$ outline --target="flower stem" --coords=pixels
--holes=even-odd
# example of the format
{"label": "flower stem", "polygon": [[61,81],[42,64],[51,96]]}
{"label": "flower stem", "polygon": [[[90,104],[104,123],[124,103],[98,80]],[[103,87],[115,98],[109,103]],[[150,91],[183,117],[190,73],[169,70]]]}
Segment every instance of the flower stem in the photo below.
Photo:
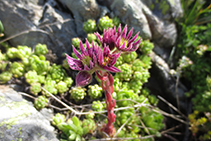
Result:
{"label": "flower stem", "polygon": [[116,130],[115,129],[113,124],[115,121],[116,115],[114,113],[114,108],[116,104],[116,103],[115,99],[112,98],[112,94],[114,91],[113,82],[114,84],[113,76],[108,72],[104,72],[100,71],[100,75],[97,71],[97,75],[98,77],[101,81],[101,86],[105,93],[106,98],[107,114],[108,112],[107,117],[108,115],[107,119],[108,121],[106,125],[104,125],[104,127],[100,130],[104,132],[111,137],[114,135]]}

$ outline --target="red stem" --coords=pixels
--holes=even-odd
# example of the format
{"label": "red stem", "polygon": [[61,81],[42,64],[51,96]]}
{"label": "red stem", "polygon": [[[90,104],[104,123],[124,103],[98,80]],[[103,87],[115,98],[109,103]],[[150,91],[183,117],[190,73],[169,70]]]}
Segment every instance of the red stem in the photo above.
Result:
{"label": "red stem", "polygon": [[102,129],[102,131],[103,131],[111,137],[114,135],[116,130],[115,129],[113,124],[115,121],[116,115],[114,113],[114,108],[116,104],[116,103],[115,99],[112,98],[112,94],[114,91],[113,82],[114,84],[113,76],[108,72],[104,72],[100,71],[100,75],[98,72],[96,73],[98,77],[101,81],[101,86],[102,88],[105,92],[106,99],[107,113],[108,113],[107,116],[108,116],[107,118],[108,122],[107,123]]}

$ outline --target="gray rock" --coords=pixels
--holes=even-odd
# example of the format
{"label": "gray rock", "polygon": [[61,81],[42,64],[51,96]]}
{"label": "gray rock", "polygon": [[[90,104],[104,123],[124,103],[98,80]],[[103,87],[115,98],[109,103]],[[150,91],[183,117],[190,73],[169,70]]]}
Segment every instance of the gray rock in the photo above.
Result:
{"label": "gray rock", "polygon": [[[50,125],[50,121],[48,121],[52,118],[53,114],[51,110],[43,109],[43,111],[39,112],[34,108],[32,104],[23,99],[21,95],[12,89],[8,86],[4,86],[0,85],[0,113],[1,111],[0,118],[0,140],[3,141],[19,140],[26,141],[58,141],[54,132],[54,128]],[[47,115],[49,116],[43,116],[42,112]]]}
{"label": "gray rock", "polygon": [[162,48],[170,48],[175,44],[177,36],[176,26],[174,22],[174,20],[182,16],[182,11],[181,6],[179,0],[133,0],[129,1],[125,0],[106,0],[109,2],[111,11],[114,12],[114,15],[118,16],[121,20],[124,23],[129,25],[130,26],[134,27],[135,31],[140,31],[140,34],[143,39],[151,39]]}
{"label": "gray rock", "polygon": [[125,0],[113,0],[110,6],[111,10],[114,14],[115,15],[120,18],[120,19],[123,23],[128,25],[129,26],[133,27],[135,32],[141,31],[140,32],[140,34],[143,39],[151,39],[152,36],[151,33],[149,25],[147,19],[142,10],[142,5],[144,4],[140,2],[142,1],[132,0],[131,1]]}
{"label": "gray rock", "polygon": [[13,46],[22,45],[27,45],[33,47],[38,43],[44,43],[55,53],[60,56],[64,51],[69,53],[72,51],[71,44],[71,39],[78,36],[83,38],[87,36],[83,30],[83,22],[89,19],[95,19],[96,21],[103,15],[108,14],[119,17],[123,23],[128,25],[130,27],[134,27],[135,32],[140,31],[140,34],[143,39],[151,39],[165,52],[166,48],[170,48],[174,46],[177,36],[176,27],[174,21],[183,15],[179,0],[130,0],[132,1],[124,0],[104,0],[106,1],[97,0],[101,5],[98,4],[96,0],[60,0],[62,1],[50,0],[45,1],[41,0],[30,1],[24,0],[9,0],[5,1],[0,1],[0,19],[5,27],[5,33],[6,37],[11,37],[10,42]]}
{"label": "gray rock", "polygon": [[150,77],[148,86],[152,92],[153,94],[157,94],[161,96],[165,99],[166,99],[176,107],[185,113],[189,110],[190,106],[190,102],[184,93],[188,91],[188,90],[181,82],[177,81],[176,77],[172,74],[170,69],[168,65],[163,59],[153,52],[150,55],[151,58],[153,63],[151,70],[151,77]]}
{"label": "gray rock", "polygon": [[61,1],[63,4],[64,5],[68,7],[68,8],[72,13],[74,17],[76,26],[76,30],[78,35],[81,36],[86,37],[83,35],[87,34],[83,31],[83,22],[87,21],[88,19],[92,19],[97,20],[102,14],[103,13],[108,12],[108,9],[104,7],[98,5],[96,1],[97,0],[61,0]]}
{"label": "gray rock", "polygon": [[[48,48],[52,50],[55,53],[60,56],[62,53],[71,51],[71,38],[77,36],[75,30],[75,25],[71,16],[71,15],[64,12],[61,12],[53,8],[51,1],[44,3],[41,1],[33,1],[17,0],[11,1],[0,1],[0,19],[4,25],[6,37],[12,37],[10,43],[14,46],[21,45],[25,45],[33,47],[38,43],[42,43],[47,44]],[[41,3],[42,5],[38,5]]]}

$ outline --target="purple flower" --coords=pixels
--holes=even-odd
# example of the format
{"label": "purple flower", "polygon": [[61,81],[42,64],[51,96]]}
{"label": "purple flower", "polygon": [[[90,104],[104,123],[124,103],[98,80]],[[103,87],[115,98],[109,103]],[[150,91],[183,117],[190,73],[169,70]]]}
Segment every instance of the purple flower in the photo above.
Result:
{"label": "purple flower", "polygon": [[[111,29],[108,28],[105,32],[105,29],[103,35],[102,39],[99,33],[95,33],[96,37],[97,36],[103,46],[104,45],[109,46],[110,50],[112,50],[116,47],[117,50],[125,52],[131,52],[137,50],[141,42],[141,40],[140,39],[136,41],[135,40],[137,39],[139,32],[132,38],[131,39],[133,32],[133,28],[130,30],[128,34],[127,33],[127,25],[124,28],[122,34],[121,33],[121,26],[120,24],[116,33],[116,29],[117,28]],[[127,36],[125,35],[127,34]]]}
{"label": "purple flower", "polygon": [[119,72],[121,71],[115,67],[114,66],[115,63],[120,54],[120,51],[117,55],[117,53],[112,53],[109,48],[109,47],[105,45],[103,49],[103,50],[99,47],[94,44],[94,42],[92,42],[92,46],[91,48],[87,40],[86,41],[86,50],[84,47],[81,41],[79,45],[80,46],[81,54],[76,50],[74,46],[71,47],[73,47],[73,51],[77,57],[78,59],[73,58],[66,54],[67,60],[69,65],[71,69],[76,70],[80,71],[79,72],[76,77],[76,85],[79,86],[84,86],[90,83],[92,79],[92,74],[97,71]]}

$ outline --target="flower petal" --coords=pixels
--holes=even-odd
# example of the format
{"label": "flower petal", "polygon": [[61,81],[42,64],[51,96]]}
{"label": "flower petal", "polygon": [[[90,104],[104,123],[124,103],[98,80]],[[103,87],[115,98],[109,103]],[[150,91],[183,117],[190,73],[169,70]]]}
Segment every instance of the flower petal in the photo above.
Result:
{"label": "flower petal", "polygon": [[125,39],[127,31],[127,25],[125,25],[125,26],[122,33],[122,38]]}
{"label": "flower petal", "polygon": [[120,51],[117,55],[116,53],[111,55],[110,59],[109,66],[113,66],[116,62],[116,61],[120,55],[121,53]]}
{"label": "flower petal", "polygon": [[87,56],[88,56],[88,55],[83,45],[82,41],[80,41],[80,44],[79,44],[82,55]]}
{"label": "flower petal", "polygon": [[119,36],[115,43],[115,44],[117,48],[121,46],[121,36]]}
{"label": "flower petal", "polygon": [[126,42],[124,42],[121,47],[119,47],[120,50],[124,50],[126,47]]}
{"label": "flower petal", "polygon": [[88,71],[89,70],[91,69],[85,64],[84,66],[84,70]]}
{"label": "flower petal", "polygon": [[94,33],[98,38],[102,44],[103,41],[99,33],[97,32],[98,33]]}
{"label": "flower petal", "polygon": [[109,56],[110,52],[109,46],[104,45],[103,53],[104,57],[105,57]]}
{"label": "flower petal", "polygon": [[[90,56],[92,58],[92,51],[89,43],[88,40],[86,39],[86,50],[87,50],[87,54],[88,54],[88,56]],[[92,43],[92,46],[93,46],[93,43]],[[93,42],[95,42],[93,41]]]}
{"label": "flower petal", "polygon": [[66,58],[68,62],[70,68],[74,70],[82,70],[83,69],[83,65],[81,61],[71,57],[70,56],[66,54]]}
{"label": "flower petal", "polygon": [[76,79],[76,86],[81,86],[82,87],[87,85],[91,82],[92,78],[92,74],[90,74],[86,71],[81,71],[77,74]]}
{"label": "flower petal", "polygon": [[129,44],[135,41],[139,34],[139,32],[130,40],[129,40],[128,44]]}
{"label": "flower petal", "polygon": [[77,55],[75,56],[81,60],[82,59],[82,55],[76,50],[74,46],[72,46],[74,54]]}
{"label": "flower petal", "polygon": [[122,71],[117,68],[113,66],[110,67],[106,66],[105,66],[102,68],[108,71],[116,73],[114,72],[120,72]]}
{"label": "flower petal", "polygon": [[133,27],[129,32],[126,38],[126,40],[129,40],[131,37],[133,33]]}
{"label": "flower petal", "polygon": [[121,34],[121,23],[118,28],[117,35],[120,36]]}
{"label": "flower petal", "polygon": [[103,53],[99,47],[98,49],[98,53],[97,56],[98,54],[97,59],[100,65],[102,65],[103,61]]}

